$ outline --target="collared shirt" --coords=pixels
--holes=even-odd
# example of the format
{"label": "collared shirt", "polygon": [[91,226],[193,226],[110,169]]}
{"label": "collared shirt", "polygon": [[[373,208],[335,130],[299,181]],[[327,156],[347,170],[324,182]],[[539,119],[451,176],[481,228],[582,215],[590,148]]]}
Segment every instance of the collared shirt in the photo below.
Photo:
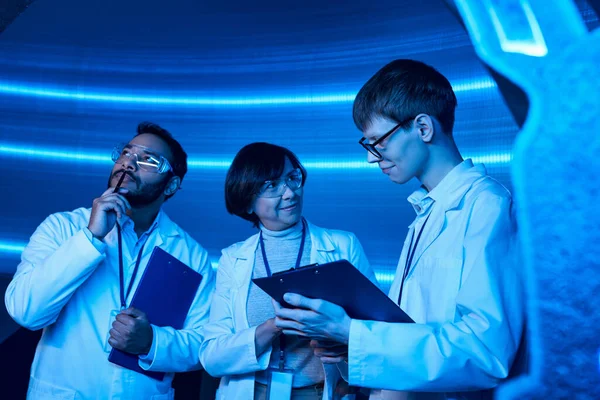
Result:
{"label": "collared shirt", "polygon": [[[432,207],[434,202],[437,202],[446,205],[451,204],[455,199],[463,194],[461,188],[461,181],[464,175],[470,171],[474,166],[471,160],[467,159],[456,166],[429,192],[422,186],[410,195],[407,200],[412,206],[418,216],[425,214]],[[478,166],[477,170],[485,174],[484,166]]]}
{"label": "collared shirt", "polygon": [[413,324],[394,324],[382,322],[352,320],[349,343],[348,377],[351,385],[387,390],[373,392],[372,399],[470,399],[492,398],[486,390],[507,377],[518,350],[524,330],[524,297],[516,240],[516,226],[512,213],[512,201],[509,191],[489,176],[482,165],[474,166],[469,159],[453,169],[430,193],[420,188],[408,198],[418,215],[411,225],[401,254],[395,278],[389,293],[390,298],[397,302],[411,236],[428,219],[404,284],[400,307],[417,323]]}
{"label": "collared shirt", "polygon": [[164,380],[159,381],[110,363],[105,348],[111,321],[110,311],[120,309],[118,236],[116,227],[101,241],[92,237],[87,227],[91,209],[81,208],[70,212],[52,214],[39,226],[22,254],[22,260],[5,296],[5,302],[10,315],[21,325],[31,329],[44,329],[32,366],[28,395],[28,399],[45,399],[58,397],[88,399],[170,399],[174,395],[171,388],[172,372],[190,370],[200,367],[197,354],[203,339],[203,327],[207,319],[214,283],[214,275],[205,250],[161,211],[149,230],[138,239],[131,220],[125,216],[120,222],[122,227],[125,286],[129,283],[140,248],[145,243],[139,270],[127,301],[129,305],[154,247],[159,246],[202,275],[203,279],[182,329],[152,326],[153,332],[152,348],[148,355],[140,358],[139,366],[146,370],[168,372]]}
{"label": "collared shirt", "polygon": [[[457,186],[461,187],[460,182],[462,177],[469,169],[474,168],[472,161],[467,159],[451,170],[438,184],[430,193],[423,185],[411,194],[407,199],[413,208],[416,214],[416,219],[408,226],[409,234],[406,239],[414,235],[413,247],[405,249],[412,253],[421,253],[425,245],[423,240],[416,243],[416,239],[423,230],[426,235],[426,230],[431,228],[425,226],[427,221],[430,225],[436,221],[429,221],[430,214],[435,205],[438,207],[446,207],[454,201],[457,195],[460,196],[460,192],[452,191]],[[399,269],[403,258],[406,267],[406,260],[411,255],[407,252],[401,259],[398,265]],[[409,270],[414,266],[417,260],[413,257],[412,263]]]}

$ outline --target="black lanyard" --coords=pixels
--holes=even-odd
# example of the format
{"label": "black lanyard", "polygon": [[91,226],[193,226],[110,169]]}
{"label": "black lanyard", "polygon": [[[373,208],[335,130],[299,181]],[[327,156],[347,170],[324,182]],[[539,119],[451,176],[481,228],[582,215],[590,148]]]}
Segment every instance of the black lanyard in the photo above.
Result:
{"label": "black lanyard", "polygon": [[[142,255],[147,239],[144,243],[139,251],[135,266],[126,293],[124,291],[124,274],[122,241],[121,227],[117,222],[118,241],[119,261],[120,296],[121,309],[126,309],[126,299],[128,298],[133,286],[139,267],[142,257]],[[151,232],[151,230],[148,234],[148,238]]]}
{"label": "black lanyard", "polygon": [[400,305],[402,296],[404,283],[406,279],[411,268],[412,263],[419,241],[424,230],[426,224],[428,220],[431,215],[431,211],[423,223],[423,224],[420,230],[413,247],[413,241],[415,237],[415,229],[413,232],[409,246],[406,259],[405,266],[403,273],[400,290],[398,298],[398,305]]}
{"label": "black lanyard", "polygon": [[[306,223],[303,217],[302,220],[302,235],[300,247],[299,251],[294,269],[299,268],[303,253],[305,244],[306,234]],[[284,370],[285,358],[285,350],[286,344],[285,335],[281,334],[279,337],[279,351],[280,353],[279,368],[282,372]],[[261,249],[264,264],[266,272],[268,277],[272,277],[272,274],[267,257],[264,244],[262,229],[259,236],[259,242]]]}

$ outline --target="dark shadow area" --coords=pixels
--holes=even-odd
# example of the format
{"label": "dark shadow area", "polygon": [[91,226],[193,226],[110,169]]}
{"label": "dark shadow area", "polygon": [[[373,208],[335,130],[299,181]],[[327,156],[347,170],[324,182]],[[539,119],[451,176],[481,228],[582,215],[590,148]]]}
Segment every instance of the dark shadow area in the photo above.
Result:
{"label": "dark shadow area", "polygon": [[0,5],[0,33],[2,33],[10,23],[24,11],[26,10],[28,6],[32,4],[36,0],[4,0]]}
{"label": "dark shadow area", "polygon": [[5,399],[24,399],[26,394],[29,380],[29,373],[35,352],[36,346],[41,336],[41,331],[30,331],[24,328],[20,328],[0,344],[0,357],[3,361],[0,365],[0,385],[5,393],[10,393]]}
{"label": "dark shadow area", "polygon": [[175,399],[178,400],[211,400],[215,399],[216,390],[220,379],[214,378],[204,371],[192,371],[190,372],[176,374],[174,379],[172,385],[175,390]]}
{"label": "dark shadow area", "polygon": [[600,0],[587,0],[588,3],[594,11],[595,11],[596,15],[600,15]]}

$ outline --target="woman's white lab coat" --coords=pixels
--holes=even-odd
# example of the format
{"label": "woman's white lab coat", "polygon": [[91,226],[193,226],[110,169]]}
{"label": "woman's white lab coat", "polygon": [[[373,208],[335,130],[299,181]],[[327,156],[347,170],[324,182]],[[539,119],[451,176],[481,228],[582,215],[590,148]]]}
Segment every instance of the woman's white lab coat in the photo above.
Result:
{"label": "woman's white lab coat", "polygon": [[[200,360],[208,373],[216,377],[222,377],[216,399],[237,400],[253,399],[254,392],[255,372],[264,370],[268,367],[271,355],[271,349],[256,357],[255,348],[255,334],[256,326],[250,328],[247,316],[247,300],[254,268],[255,254],[258,244],[258,233],[244,241],[235,244],[223,250],[219,263],[217,274],[217,287],[212,301],[209,324],[205,328],[205,338],[199,353]],[[343,231],[324,229],[308,223],[311,242],[310,263],[324,263],[344,259],[349,261],[372,281],[376,283],[375,275],[368,262],[360,243],[354,234]],[[336,364],[324,365],[325,373],[325,381],[324,400],[334,399],[333,391],[340,376]]]}

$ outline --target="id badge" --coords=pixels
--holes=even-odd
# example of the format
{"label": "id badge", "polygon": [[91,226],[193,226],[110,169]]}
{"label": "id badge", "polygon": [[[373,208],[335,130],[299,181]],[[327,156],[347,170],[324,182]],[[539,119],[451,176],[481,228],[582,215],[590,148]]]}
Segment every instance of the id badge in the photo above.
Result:
{"label": "id badge", "polygon": [[108,327],[105,341],[104,348],[105,352],[109,353],[112,349],[112,347],[109,343],[108,341],[110,337],[110,330],[112,329],[112,325],[115,320],[116,320],[116,316],[120,313],[120,310],[112,310],[110,313],[110,317],[108,323]]}
{"label": "id badge", "polygon": [[267,389],[267,400],[287,400],[291,398],[292,387],[293,379],[293,371],[287,370],[271,369],[273,370],[269,370],[270,374],[269,381]]}

